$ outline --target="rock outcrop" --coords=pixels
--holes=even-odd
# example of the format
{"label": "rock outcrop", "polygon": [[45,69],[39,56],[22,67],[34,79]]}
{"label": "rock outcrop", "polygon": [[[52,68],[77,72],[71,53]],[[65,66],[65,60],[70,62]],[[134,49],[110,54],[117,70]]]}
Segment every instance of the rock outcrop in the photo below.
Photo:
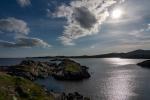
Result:
{"label": "rock outcrop", "polygon": [[54,63],[42,62],[30,60],[26,60],[22,61],[20,64],[13,66],[9,66],[1,68],[1,70],[4,70],[8,72],[8,74],[12,75],[19,76],[26,78],[30,80],[34,80],[38,78],[45,78],[49,76],[50,74],[51,76],[53,72],[56,68],[56,64]]}
{"label": "rock outcrop", "polygon": [[142,67],[149,68],[150,68],[150,60],[145,60],[147,61],[144,61],[140,63],[136,64]]}
{"label": "rock outcrop", "polygon": [[85,79],[90,77],[90,74],[88,72],[88,67],[84,66],[82,66],[78,63],[72,60],[68,59],[66,59],[62,60],[62,62],[58,65],[58,69],[59,69],[57,72],[53,74],[54,78],[60,80],[80,80]]}
{"label": "rock outcrop", "polygon": [[55,79],[62,80],[80,80],[85,79],[90,77],[90,75],[88,71],[88,67],[84,66],[81,65],[73,60],[69,59],[62,59],[62,61],[58,64],[50,62],[42,62],[30,60],[23,60],[20,64],[13,66],[1,67],[0,70],[2,71],[6,71],[8,74],[16,76],[20,76],[26,78],[30,80],[36,80],[38,78],[45,78],[49,76],[50,75],[54,77]]}
{"label": "rock outcrop", "polygon": [[73,92],[75,93],[67,93],[69,94],[63,93],[59,96],[58,95],[58,100],[90,100],[90,98],[86,97],[85,97],[77,92]]}

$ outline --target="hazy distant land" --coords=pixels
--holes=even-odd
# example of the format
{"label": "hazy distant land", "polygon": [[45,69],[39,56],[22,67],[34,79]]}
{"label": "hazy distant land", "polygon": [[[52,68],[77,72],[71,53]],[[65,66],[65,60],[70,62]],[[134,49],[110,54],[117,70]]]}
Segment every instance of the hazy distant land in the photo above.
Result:
{"label": "hazy distant land", "polygon": [[112,53],[104,54],[92,55],[88,55],[74,56],[50,56],[36,57],[28,57],[31,58],[110,58],[117,57],[122,58],[137,59],[150,59],[150,50],[144,50],[140,49],[138,50],[137,50],[125,53]]}

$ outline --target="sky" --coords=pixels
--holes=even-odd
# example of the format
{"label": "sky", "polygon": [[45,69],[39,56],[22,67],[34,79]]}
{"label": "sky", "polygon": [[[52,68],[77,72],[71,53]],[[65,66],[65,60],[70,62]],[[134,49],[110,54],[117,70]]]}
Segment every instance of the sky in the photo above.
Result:
{"label": "sky", "polygon": [[[55,56],[72,55],[76,56],[81,55],[87,55],[100,54],[114,52],[126,52],[138,49],[150,49],[150,0],[0,0],[0,58],[7,57],[22,57],[45,56]],[[118,9],[122,13],[118,16]]]}

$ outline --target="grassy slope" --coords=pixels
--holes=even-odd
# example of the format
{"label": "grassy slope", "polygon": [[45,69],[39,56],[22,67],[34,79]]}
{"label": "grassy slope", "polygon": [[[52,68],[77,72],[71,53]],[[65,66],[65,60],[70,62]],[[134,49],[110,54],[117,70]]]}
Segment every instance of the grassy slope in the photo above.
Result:
{"label": "grassy slope", "polygon": [[49,94],[46,93],[41,87],[36,84],[33,83],[33,82],[20,77],[11,76],[4,73],[0,73],[0,100],[55,100],[53,96]]}
{"label": "grassy slope", "polygon": [[81,70],[80,64],[77,63],[69,59],[66,59],[63,61],[64,65],[64,70],[68,72],[80,72]]}
{"label": "grassy slope", "polygon": [[69,65],[65,67],[65,71],[74,72],[80,72],[81,68],[80,70],[80,66],[74,65]]}

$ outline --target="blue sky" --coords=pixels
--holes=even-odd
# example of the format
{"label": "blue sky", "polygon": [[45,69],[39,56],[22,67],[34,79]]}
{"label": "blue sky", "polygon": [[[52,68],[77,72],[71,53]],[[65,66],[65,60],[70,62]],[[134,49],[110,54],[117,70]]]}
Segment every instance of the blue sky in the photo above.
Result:
{"label": "blue sky", "polygon": [[[150,10],[149,6],[150,4],[150,0],[90,0],[53,0],[1,0],[0,5],[0,57],[15,57],[38,56],[71,55],[83,55],[87,54],[90,55],[95,54],[99,54],[113,52],[124,52],[131,51],[137,49],[150,49]],[[118,18],[116,19],[112,17],[112,14],[115,9],[121,10],[123,14]]]}

